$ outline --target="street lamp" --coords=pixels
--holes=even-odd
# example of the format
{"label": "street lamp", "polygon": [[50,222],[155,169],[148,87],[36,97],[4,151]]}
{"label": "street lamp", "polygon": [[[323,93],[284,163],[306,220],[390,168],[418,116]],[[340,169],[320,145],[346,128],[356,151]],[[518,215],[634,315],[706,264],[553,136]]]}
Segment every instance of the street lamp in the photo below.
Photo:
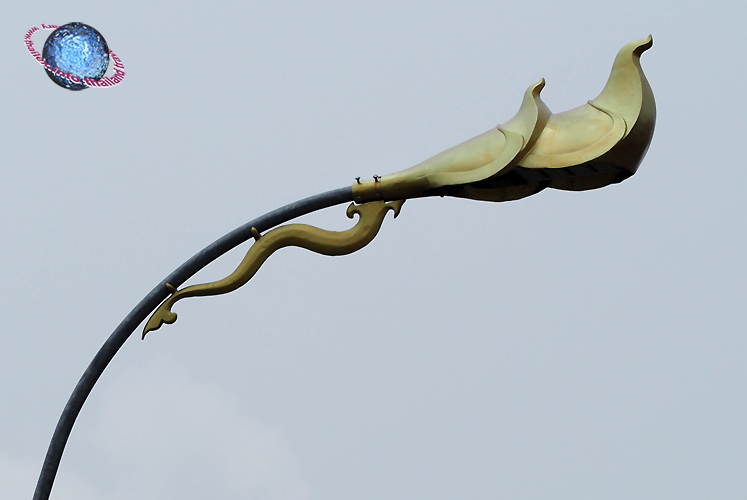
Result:
{"label": "street lamp", "polygon": [[[193,256],[152,289],[117,327],[94,357],[69,398],[52,437],[34,493],[34,500],[48,500],[63,452],[76,418],[96,382],[119,349],[141,323],[152,313],[141,336],[177,320],[171,309],[177,301],[189,297],[224,294],[241,287],[252,278],[264,261],[276,251],[287,246],[298,246],[324,255],[345,255],[359,250],[375,238],[386,214],[391,211],[398,215],[406,199],[435,196],[449,196],[488,201],[510,201],[533,195],[546,188],[578,191],[598,188],[623,181],[635,173],[647,150],[653,135],[656,113],[653,94],[640,65],[640,55],[654,43],[650,37],[624,46],[616,56],[609,79],[598,97],[580,107],[554,115],[539,97],[545,80],[528,87],[518,113],[511,120],[404,171],[363,181],[357,178],[352,186],[333,190],[295,202],[268,213],[230,232]],[[251,238],[256,240],[238,267],[231,275],[219,281],[177,289],[191,277],[218,257]],[[275,227],[297,217],[346,202],[351,203],[346,212],[348,217],[360,216],[356,225],[347,231],[333,232],[302,224]]]}

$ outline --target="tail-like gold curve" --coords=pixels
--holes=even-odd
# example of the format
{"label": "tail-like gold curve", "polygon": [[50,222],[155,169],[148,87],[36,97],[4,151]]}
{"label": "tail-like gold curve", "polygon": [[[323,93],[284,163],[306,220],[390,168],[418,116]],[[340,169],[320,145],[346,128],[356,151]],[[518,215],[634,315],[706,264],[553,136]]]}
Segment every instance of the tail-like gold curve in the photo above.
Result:
{"label": "tail-like gold curve", "polygon": [[376,201],[357,205],[351,204],[346,211],[347,216],[352,219],[355,213],[359,215],[359,220],[353,228],[341,232],[329,231],[303,224],[291,224],[274,229],[261,236],[253,230],[257,240],[251,247],[235,271],[224,279],[210,283],[190,286],[178,291],[172,289],[172,295],[159,306],[149,319],[143,331],[142,338],[149,332],[160,328],[164,323],[173,324],[178,316],[170,310],[174,304],[183,298],[224,294],[236,290],[248,282],[256,273],[265,261],[276,251],[284,247],[295,246],[307,249],[320,254],[332,256],[346,255],[361,249],[373,240],[377,234],[387,212],[392,210],[396,219],[405,200],[390,202]]}

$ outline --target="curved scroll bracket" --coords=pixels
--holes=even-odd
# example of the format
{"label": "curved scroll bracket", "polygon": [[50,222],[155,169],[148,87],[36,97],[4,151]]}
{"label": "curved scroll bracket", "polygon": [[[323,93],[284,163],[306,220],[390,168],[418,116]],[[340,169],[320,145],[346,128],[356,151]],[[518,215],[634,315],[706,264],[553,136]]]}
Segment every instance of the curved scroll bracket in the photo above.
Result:
{"label": "curved scroll bracket", "polygon": [[397,217],[405,200],[389,202],[375,201],[359,205],[351,204],[347,209],[346,214],[351,220],[356,213],[360,218],[353,228],[340,232],[329,231],[303,224],[291,224],[274,229],[263,235],[251,228],[255,241],[235,271],[225,279],[205,284],[193,285],[177,291],[173,286],[166,284],[172,295],[161,304],[147,322],[142,335],[143,340],[148,332],[159,329],[164,323],[171,324],[177,320],[177,314],[171,311],[174,304],[182,298],[225,294],[234,291],[245,284],[254,276],[261,266],[275,251],[288,246],[297,246],[323,255],[334,256],[347,255],[363,248],[375,238],[388,211],[392,210]]}

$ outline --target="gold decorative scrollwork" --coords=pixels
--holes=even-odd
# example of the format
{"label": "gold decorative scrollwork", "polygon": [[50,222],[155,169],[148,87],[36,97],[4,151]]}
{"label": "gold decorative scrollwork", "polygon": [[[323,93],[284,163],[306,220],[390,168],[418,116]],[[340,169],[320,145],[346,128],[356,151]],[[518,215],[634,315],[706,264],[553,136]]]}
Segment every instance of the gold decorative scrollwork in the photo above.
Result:
{"label": "gold decorative scrollwork", "polygon": [[256,241],[251,247],[235,271],[224,279],[210,283],[190,286],[178,291],[168,284],[166,285],[173,294],[162,303],[149,319],[143,331],[142,339],[148,332],[159,329],[163,323],[172,324],[177,320],[177,314],[171,311],[174,304],[183,298],[224,294],[236,290],[248,282],[256,273],[264,262],[276,251],[284,247],[295,246],[307,249],[319,254],[332,256],[347,255],[363,248],[376,237],[387,211],[392,210],[396,219],[405,200],[389,202],[375,201],[358,205],[350,204],[345,214],[352,219],[355,213],[359,215],[359,220],[353,228],[341,232],[329,231],[303,224],[291,224],[274,229],[262,236],[252,227],[252,234]]}

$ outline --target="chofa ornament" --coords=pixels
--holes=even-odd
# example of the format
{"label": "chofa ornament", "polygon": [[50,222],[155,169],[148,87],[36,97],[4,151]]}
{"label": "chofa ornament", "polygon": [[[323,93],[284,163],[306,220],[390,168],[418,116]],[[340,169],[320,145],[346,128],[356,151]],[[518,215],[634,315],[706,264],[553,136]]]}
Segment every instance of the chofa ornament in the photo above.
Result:
{"label": "chofa ornament", "polygon": [[142,337],[164,324],[177,321],[171,307],[182,298],[228,293],[244,285],[275,250],[287,246],[297,246],[327,255],[342,255],[354,252],[366,245],[375,237],[387,211],[392,208],[397,216],[404,199],[436,195],[461,197],[489,201],[516,200],[536,193],[548,187],[576,191],[593,189],[620,182],[635,173],[647,150],[653,135],[656,114],[653,94],[640,65],[640,55],[653,45],[650,35],[647,39],[630,43],[619,51],[606,85],[598,97],[579,107],[554,115],[541,99],[539,94],[545,85],[544,79],[528,88],[518,112],[511,120],[404,171],[362,182],[358,179],[352,187],[353,199],[360,207],[349,206],[348,217],[354,212],[361,216],[358,224],[346,232],[334,233],[305,225],[293,224],[275,229],[261,238],[254,227],[252,233],[256,240],[234,273],[220,281],[177,289],[170,284],[166,285],[171,295],[153,314],[145,326]]}

